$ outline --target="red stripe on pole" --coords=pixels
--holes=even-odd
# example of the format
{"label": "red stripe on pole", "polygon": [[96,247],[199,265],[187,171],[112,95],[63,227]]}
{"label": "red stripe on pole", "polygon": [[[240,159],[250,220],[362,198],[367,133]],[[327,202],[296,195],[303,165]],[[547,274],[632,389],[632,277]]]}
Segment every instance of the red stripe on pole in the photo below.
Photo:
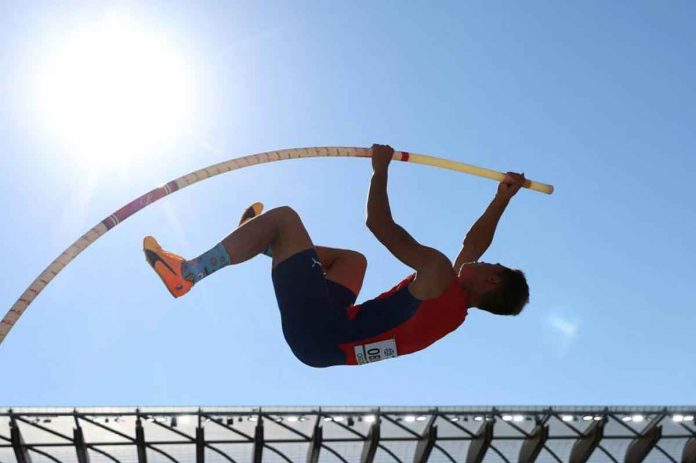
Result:
{"label": "red stripe on pole", "polygon": [[[174,180],[162,187],[157,188],[149,192],[134,200],[114,213],[110,216],[102,221],[102,222],[109,230],[132,215],[150,204],[178,190],[178,186]],[[113,220],[112,216],[116,218],[118,220]]]}
{"label": "red stripe on pole", "polygon": [[409,159],[409,152],[402,152],[401,162],[402,161],[407,162]]}

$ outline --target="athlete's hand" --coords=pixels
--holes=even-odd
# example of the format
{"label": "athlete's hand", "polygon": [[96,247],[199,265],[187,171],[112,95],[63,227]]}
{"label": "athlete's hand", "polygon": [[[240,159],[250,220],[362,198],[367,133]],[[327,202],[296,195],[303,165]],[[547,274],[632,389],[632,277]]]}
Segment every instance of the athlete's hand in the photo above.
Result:
{"label": "athlete's hand", "polygon": [[505,173],[505,177],[500,183],[497,190],[497,196],[507,200],[511,199],[520,189],[525,183],[527,181],[524,176],[524,173],[520,173],[522,174],[511,172]]}
{"label": "athlete's hand", "polygon": [[386,172],[391,161],[394,153],[394,149],[390,145],[385,145],[373,144],[370,150],[370,154],[372,159],[372,163],[373,171],[378,172]]}

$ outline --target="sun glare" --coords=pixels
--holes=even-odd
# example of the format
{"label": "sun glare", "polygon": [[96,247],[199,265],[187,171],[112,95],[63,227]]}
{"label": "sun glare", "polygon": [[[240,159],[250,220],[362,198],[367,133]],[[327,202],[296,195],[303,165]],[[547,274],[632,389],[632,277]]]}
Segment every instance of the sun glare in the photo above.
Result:
{"label": "sun glare", "polygon": [[153,156],[184,129],[190,113],[191,95],[191,80],[185,60],[167,41],[166,37],[152,32],[132,21],[112,16],[73,33],[49,53],[38,74],[37,91],[37,109],[46,128],[57,136],[66,149],[78,156],[80,160],[101,168],[127,168],[143,157]]}

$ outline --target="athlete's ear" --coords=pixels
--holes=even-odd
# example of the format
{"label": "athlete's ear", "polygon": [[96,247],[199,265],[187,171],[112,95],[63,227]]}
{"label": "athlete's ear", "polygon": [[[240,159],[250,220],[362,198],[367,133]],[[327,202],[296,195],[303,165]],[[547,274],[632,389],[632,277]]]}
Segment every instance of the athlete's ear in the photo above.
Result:
{"label": "athlete's ear", "polygon": [[497,286],[501,283],[502,279],[499,275],[491,275],[485,280],[492,286]]}

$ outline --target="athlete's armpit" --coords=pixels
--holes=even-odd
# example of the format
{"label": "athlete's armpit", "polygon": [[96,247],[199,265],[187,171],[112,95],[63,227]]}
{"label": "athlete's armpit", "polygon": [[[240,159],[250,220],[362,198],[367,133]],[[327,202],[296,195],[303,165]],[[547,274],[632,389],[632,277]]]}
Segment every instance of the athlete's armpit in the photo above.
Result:
{"label": "athlete's armpit", "polygon": [[410,283],[409,288],[413,296],[423,301],[437,298],[442,295],[451,283],[455,275],[452,265],[448,258],[443,254],[438,251],[434,251],[440,255],[431,265],[418,270],[414,281]]}

